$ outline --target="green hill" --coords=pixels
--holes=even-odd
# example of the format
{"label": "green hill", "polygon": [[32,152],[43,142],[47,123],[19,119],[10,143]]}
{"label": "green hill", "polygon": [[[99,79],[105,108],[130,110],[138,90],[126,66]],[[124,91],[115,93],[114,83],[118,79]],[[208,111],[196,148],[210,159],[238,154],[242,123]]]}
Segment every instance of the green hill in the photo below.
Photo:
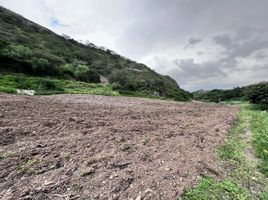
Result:
{"label": "green hill", "polygon": [[232,89],[226,90],[216,89],[207,91],[205,90],[199,90],[195,92],[193,92],[193,98],[196,100],[212,102],[214,102],[218,103],[222,101],[242,100],[246,100],[249,101],[254,104],[257,104],[266,109],[268,109],[268,82],[262,82],[258,83],[242,87],[237,87]]}
{"label": "green hill", "polygon": [[144,65],[123,57],[110,50],[98,47],[91,43],[86,45],[78,42],[66,36],[61,36],[35,23],[30,21],[15,13],[0,6],[0,73],[22,73],[30,76],[45,77],[50,77],[54,79],[60,79],[80,81],[90,83],[107,83],[115,90],[122,94],[142,96],[158,96],[178,100],[187,100],[191,97],[189,93],[179,88],[178,84],[171,77],[161,75]]}

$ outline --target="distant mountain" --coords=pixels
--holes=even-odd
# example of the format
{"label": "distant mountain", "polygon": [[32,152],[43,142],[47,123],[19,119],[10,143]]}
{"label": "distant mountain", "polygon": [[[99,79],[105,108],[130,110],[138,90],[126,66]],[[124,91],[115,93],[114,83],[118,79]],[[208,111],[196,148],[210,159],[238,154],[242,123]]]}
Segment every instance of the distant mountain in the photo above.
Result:
{"label": "distant mountain", "polygon": [[191,97],[189,93],[179,88],[178,84],[171,77],[161,75],[144,65],[123,57],[108,49],[98,47],[91,43],[85,45],[74,40],[67,36],[60,36],[49,30],[7,9],[0,7],[0,73],[21,73],[33,76],[53,77],[55,78],[76,80],[95,83],[99,82],[111,84],[113,88],[122,93],[149,95],[160,96],[177,100],[187,100]]}

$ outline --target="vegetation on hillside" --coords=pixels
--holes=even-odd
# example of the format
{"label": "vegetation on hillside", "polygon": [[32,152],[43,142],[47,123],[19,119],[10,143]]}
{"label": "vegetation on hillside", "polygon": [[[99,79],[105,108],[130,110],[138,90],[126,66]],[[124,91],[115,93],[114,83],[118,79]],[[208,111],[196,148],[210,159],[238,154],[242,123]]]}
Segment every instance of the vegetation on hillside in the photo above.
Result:
{"label": "vegetation on hillside", "polygon": [[33,77],[22,75],[0,75],[0,92],[11,93],[16,93],[16,89],[24,89],[35,90],[37,95],[50,94],[59,94],[63,93],[76,94],[93,94],[111,96],[117,96],[119,95],[118,91],[113,90],[111,86],[97,83],[88,83],[76,81],[52,79],[39,77]]}
{"label": "vegetation on hillside", "polygon": [[112,84],[114,89],[118,90],[121,94],[141,94],[145,96],[159,96],[169,98],[176,100],[189,100],[190,94],[181,89],[173,79],[167,76],[160,75],[146,66],[135,62],[123,57],[108,49],[96,47],[93,43],[82,44],[76,41],[67,36],[60,36],[47,29],[36,24],[0,6],[0,72],[11,73],[22,73],[32,76],[47,77],[51,77],[59,79],[73,80],[91,83],[100,83],[102,79],[107,80]]}
{"label": "vegetation on hillside", "polygon": [[268,109],[268,82],[262,82],[260,83],[251,85],[243,87],[238,87],[233,89],[227,90],[221,90],[217,89],[208,91],[200,90],[193,93],[193,98],[197,100],[220,103],[218,102],[237,100],[245,100],[257,105],[264,109]]}

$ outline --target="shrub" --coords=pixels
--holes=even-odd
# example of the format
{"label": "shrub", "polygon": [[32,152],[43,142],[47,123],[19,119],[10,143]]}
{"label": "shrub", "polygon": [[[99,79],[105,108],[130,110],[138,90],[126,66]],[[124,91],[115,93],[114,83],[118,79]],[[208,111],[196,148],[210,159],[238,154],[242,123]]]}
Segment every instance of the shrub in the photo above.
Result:
{"label": "shrub", "polygon": [[33,57],[31,61],[32,61],[32,65],[33,73],[37,75],[42,75],[46,73],[47,68],[49,65],[49,64],[48,60],[43,58],[39,58]]}
{"label": "shrub", "polygon": [[2,50],[2,54],[7,57],[17,59],[23,59],[27,58],[26,59],[31,57],[32,53],[31,49],[22,45],[18,45],[12,44],[8,46]]}
{"label": "shrub", "polygon": [[57,85],[51,80],[44,80],[42,79],[38,81],[39,83],[39,88],[42,90],[61,90],[61,88],[57,87]]}
{"label": "shrub", "polygon": [[74,75],[76,79],[80,81],[96,83],[100,83],[100,78],[99,74],[95,71],[91,69],[90,70],[87,66],[83,65],[77,65],[79,66],[75,68]]}
{"label": "shrub", "polygon": [[251,103],[260,105],[266,108],[267,110],[268,106],[268,82],[264,82],[262,83],[261,83],[250,86],[246,93],[247,98]]}
{"label": "shrub", "polygon": [[109,77],[109,82],[113,84],[115,87],[115,84],[117,88],[123,92],[133,91],[137,90],[138,85],[136,80],[134,76],[127,71],[129,70],[115,70]]}

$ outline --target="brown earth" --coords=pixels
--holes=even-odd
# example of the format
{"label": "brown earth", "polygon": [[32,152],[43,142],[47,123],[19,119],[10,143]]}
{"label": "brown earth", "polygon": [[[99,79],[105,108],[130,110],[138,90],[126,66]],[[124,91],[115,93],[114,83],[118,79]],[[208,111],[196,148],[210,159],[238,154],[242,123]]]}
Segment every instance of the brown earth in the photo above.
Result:
{"label": "brown earth", "polygon": [[91,95],[72,95],[34,96],[0,95],[0,199],[125,199],[176,199],[186,187],[193,186],[199,176],[207,172],[220,176],[219,171],[213,163],[213,156],[218,145],[225,141],[227,130],[233,121],[238,108],[234,107],[213,104],[194,102],[184,103],[136,98],[95,96]]}

